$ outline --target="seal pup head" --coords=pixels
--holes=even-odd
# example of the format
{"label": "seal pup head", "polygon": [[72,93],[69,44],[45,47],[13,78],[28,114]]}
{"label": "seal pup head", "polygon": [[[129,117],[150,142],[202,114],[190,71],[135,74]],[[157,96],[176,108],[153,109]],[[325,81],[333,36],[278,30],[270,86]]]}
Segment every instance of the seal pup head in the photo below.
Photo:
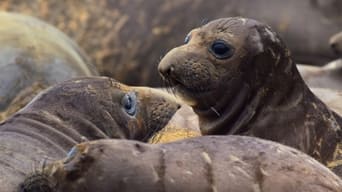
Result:
{"label": "seal pup head", "polygon": [[[160,73],[167,83],[171,85],[181,97],[191,105],[200,118],[201,131],[205,134],[227,134],[227,127],[231,127],[228,133],[235,133],[248,121],[253,118],[253,115],[262,102],[268,102],[279,103],[283,94],[279,92],[285,92],[292,88],[295,81],[303,82],[294,64],[290,58],[290,53],[276,33],[272,31],[270,27],[255,20],[237,17],[214,20],[205,25],[193,30],[186,36],[184,45],[172,49],[161,61],[158,67]],[[265,101],[265,98],[271,94],[280,96],[274,100]],[[224,132],[217,126],[224,121]],[[208,124],[219,118],[221,122],[216,122],[214,126]]]}
{"label": "seal pup head", "polygon": [[50,88],[36,97],[35,99],[19,112],[18,116],[25,116],[38,113],[40,120],[45,122],[53,127],[62,125],[65,127],[69,127],[77,131],[86,140],[91,140],[105,138],[119,138],[132,139],[146,141],[156,132],[163,128],[180,106],[172,97],[162,91],[146,87],[133,87],[122,84],[113,79],[104,77],[88,77],[86,78],[79,78],[64,82]]}

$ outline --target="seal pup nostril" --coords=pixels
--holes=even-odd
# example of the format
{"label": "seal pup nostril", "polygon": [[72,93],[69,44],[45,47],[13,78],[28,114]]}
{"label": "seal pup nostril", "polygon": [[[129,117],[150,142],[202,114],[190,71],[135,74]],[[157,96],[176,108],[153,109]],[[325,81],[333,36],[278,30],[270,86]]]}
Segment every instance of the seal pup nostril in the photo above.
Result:
{"label": "seal pup nostril", "polygon": [[174,68],[171,64],[171,66],[165,70],[164,75],[169,77],[170,75],[171,77],[172,72],[173,74]]}
{"label": "seal pup nostril", "polygon": [[164,65],[161,65],[158,70],[159,70],[160,74],[164,77],[170,77],[173,73],[175,70],[174,64],[169,64]]}
{"label": "seal pup nostril", "polygon": [[176,108],[179,109],[181,108],[181,105],[179,104],[178,103]]}

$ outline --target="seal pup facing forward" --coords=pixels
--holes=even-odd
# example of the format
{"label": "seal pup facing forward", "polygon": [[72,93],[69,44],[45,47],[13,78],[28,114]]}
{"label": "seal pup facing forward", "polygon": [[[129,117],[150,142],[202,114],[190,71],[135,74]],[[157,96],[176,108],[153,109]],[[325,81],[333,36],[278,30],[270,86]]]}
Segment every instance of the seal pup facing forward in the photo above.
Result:
{"label": "seal pup facing forward", "polygon": [[90,77],[68,81],[54,86],[38,96],[23,109],[0,125],[0,191],[14,191],[29,173],[42,162],[61,159],[65,156],[72,146],[83,141],[109,138],[126,139],[134,139],[143,141],[147,141],[152,134],[165,126],[168,121],[179,107],[180,105],[169,99],[166,95],[159,91],[150,88],[138,87],[130,87],[120,83],[110,78],[100,77]]}
{"label": "seal pup facing forward", "polygon": [[296,148],[312,156],[324,164],[328,164],[336,159],[342,159],[341,148],[337,143],[341,143],[341,127],[342,121],[340,117],[329,109],[311,92],[302,79],[284,43],[272,29],[263,23],[250,19],[236,17],[215,20],[190,32],[185,39],[185,45],[172,49],[161,61],[158,68],[161,74],[179,95],[193,107],[194,111],[199,117],[201,133],[206,134],[237,134],[254,136],[279,142]]}

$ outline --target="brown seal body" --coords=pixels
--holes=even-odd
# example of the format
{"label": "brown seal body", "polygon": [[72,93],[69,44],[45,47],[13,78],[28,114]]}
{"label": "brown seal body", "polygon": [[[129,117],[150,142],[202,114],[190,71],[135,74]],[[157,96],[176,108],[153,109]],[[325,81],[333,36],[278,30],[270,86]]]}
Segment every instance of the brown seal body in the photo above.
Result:
{"label": "brown seal body", "polygon": [[46,88],[56,83],[80,76],[92,76],[98,74],[97,70],[92,66],[87,58],[80,48],[68,37],[60,31],[52,26],[38,19],[28,16],[12,13],[0,12],[0,82],[0,122],[12,114],[26,105],[33,97]]}
{"label": "brown seal body", "polygon": [[217,0],[213,1],[203,0],[177,0],[169,1],[151,0],[147,1],[139,0],[89,0],[85,3],[81,1],[68,1],[52,0],[48,1],[36,0],[27,1],[9,0],[2,0],[0,4],[0,10],[14,11],[36,16],[56,26],[78,42],[84,48],[98,68],[102,75],[108,75],[122,82],[130,84],[151,85],[158,86],[162,85],[156,68],[160,57],[173,47],[182,42],[189,29],[197,27],[207,20],[211,20],[222,17],[240,16],[253,18],[268,23],[280,33],[294,55],[294,59],[300,63],[322,65],[336,57],[330,49],[328,42],[330,36],[340,31],[342,24],[342,4],[340,0],[271,0]]}
{"label": "brown seal body", "polygon": [[21,188],[28,192],[42,192],[43,185],[51,191],[61,192],[65,191],[72,192],[80,191],[85,192],[102,191],[100,192],[119,191],[123,192],[130,191],[142,192],[147,191],[192,191],[205,192],[209,191],[220,192],[255,192],[259,191],[266,192],[342,192],[342,180],[328,169],[304,153],[277,143],[256,138],[241,136],[206,136],[165,144],[152,145],[135,141],[119,140],[100,140],[78,144],[71,150],[66,158],[49,165],[41,172],[33,175],[25,180]]}
{"label": "brown seal body", "polygon": [[290,52],[274,31],[266,25],[254,20],[242,18],[226,18],[213,21],[199,28],[192,30],[187,37],[187,43],[170,51],[161,61],[159,65],[159,70],[164,77],[174,88],[193,108],[195,113],[199,116],[200,128],[203,134],[238,134],[255,136],[279,142],[301,150],[326,164],[341,157],[338,145],[341,141],[341,117],[329,109],[311,92],[302,79],[291,57]]}
{"label": "brown seal body", "polygon": [[0,191],[15,191],[26,175],[42,166],[46,162],[63,158],[72,146],[83,141],[109,138],[134,139],[143,141],[147,141],[152,134],[160,129],[164,126],[179,107],[179,105],[170,100],[159,91],[153,89],[141,87],[130,87],[109,78],[99,77],[77,79],[61,83],[56,85],[39,95],[24,108],[0,125]]}

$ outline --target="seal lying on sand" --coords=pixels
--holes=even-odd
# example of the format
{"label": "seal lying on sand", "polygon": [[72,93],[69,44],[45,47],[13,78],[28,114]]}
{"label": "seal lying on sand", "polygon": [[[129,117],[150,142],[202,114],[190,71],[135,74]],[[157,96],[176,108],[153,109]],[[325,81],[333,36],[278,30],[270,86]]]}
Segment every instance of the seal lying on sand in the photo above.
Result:
{"label": "seal lying on sand", "polygon": [[30,192],[38,192],[49,191],[62,192],[66,191],[71,192],[90,192],[99,191],[103,192],[116,191],[124,192],[129,191],[164,191],[231,192],[342,192],[342,180],[325,167],[304,153],[277,143],[256,138],[243,136],[206,136],[165,144],[152,145],[135,141],[121,140],[100,140],[78,144],[69,152],[66,158],[45,167],[43,171],[35,173],[25,179],[21,186],[21,191]]}
{"label": "seal lying on sand", "polygon": [[342,159],[341,149],[337,143],[341,143],[341,128],[342,118],[330,110],[311,92],[302,79],[290,55],[289,51],[277,35],[266,25],[254,20],[242,18],[225,18],[213,21],[199,28],[192,30],[185,39],[185,45],[172,49],[161,61],[159,65],[159,71],[165,79],[181,97],[193,107],[194,111],[199,117],[201,133],[206,134],[238,134],[254,136],[279,142],[299,149],[326,164],[336,159]]}
{"label": "seal lying on sand", "polygon": [[143,141],[147,141],[152,134],[160,129],[164,126],[179,107],[179,105],[170,100],[159,91],[153,89],[141,87],[129,87],[109,78],[99,77],[92,77],[72,80],[58,84],[49,89],[38,96],[24,108],[0,125],[0,183],[1,191],[14,191],[27,174],[44,161],[56,160],[64,157],[69,149],[76,144],[83,141],[107,138],[117,138],[134,139]]}

